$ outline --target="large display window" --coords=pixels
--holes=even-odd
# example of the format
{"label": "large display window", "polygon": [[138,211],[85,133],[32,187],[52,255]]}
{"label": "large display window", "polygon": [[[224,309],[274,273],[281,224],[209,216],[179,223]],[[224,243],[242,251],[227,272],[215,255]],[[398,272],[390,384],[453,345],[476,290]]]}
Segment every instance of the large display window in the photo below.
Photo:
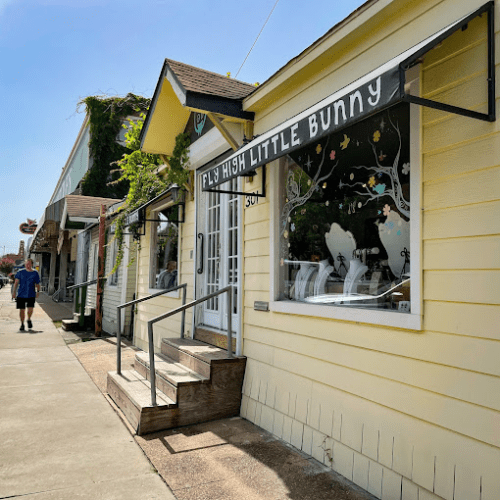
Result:
{"label": "large display window", "polygon": [[[410,105],[400,104],[293,152],[281,162],[280,181],[279,246],[279,300],[327,306],[385,310],[411,314],[411,278],[412,252],[418,252],[418,248],[411,248],[412,166],[410,160]],[[333,118],[325,112],[319,118],[326,122]]]}

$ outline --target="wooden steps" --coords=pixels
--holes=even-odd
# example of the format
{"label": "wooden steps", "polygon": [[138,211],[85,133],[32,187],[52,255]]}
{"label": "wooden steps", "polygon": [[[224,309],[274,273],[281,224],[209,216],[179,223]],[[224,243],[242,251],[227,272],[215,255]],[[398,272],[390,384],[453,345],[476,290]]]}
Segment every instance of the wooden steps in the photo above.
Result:
{"label": "wooden steps", "polygon": [[167,410],[176,406],[175,402],[162,393],[157,388],[156,392],[157,406],[153,407],[151,404],[151,386],[149,382],[135,371],[131,370],[127,370],[118,375],[116,371],[112,372],[108,372],[107,391],[110,396],[123,412],[129,422],[140,436],[142,428],[148,428],[155,425],[158,420],[162,421],[162,416]]}
{"label": "wooden steps", "polygon": [[180,426],[239,415],[241,400],[241,393],[246,362],[246,357],[227,358],[227,351],[192,339],[162,339],[161,354],[155,354],[155,366],[157,397],[157,407],[151,406],[151,393],[149,363],[149,353],[137,352],[133,371],[123,371],[121,376],[114,372],[108,373],[108,393],[120,408],[139,435]]}

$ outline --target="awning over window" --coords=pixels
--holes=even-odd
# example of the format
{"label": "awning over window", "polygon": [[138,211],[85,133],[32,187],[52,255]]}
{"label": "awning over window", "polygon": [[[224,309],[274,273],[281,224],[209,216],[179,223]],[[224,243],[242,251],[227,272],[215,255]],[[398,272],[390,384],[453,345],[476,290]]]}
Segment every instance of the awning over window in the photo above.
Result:
{"label": "awning over window", "polygon": [[[487,121],[495,121],[494,66],[494,37],[493,14],[494,2],[488,2],[479,9],[448,26],[359,79],[332,94],[308,109],[268,131],[241,148],[221,163],[202,174],[202,190],[210,190],[235,177],[247,174],[264,165],[309,143],[350,125],[401,101],[406,101],[439,109]],[[420,57],[476,17],[486,12],[488,13],[488,113],[482,113],[406,94],[405,89],[405,71],[417,62]]]}
{"label": "awning over window", "polygon": [[53,243],[59,236],[61,230],[82,229],[85,227],[85,223],[93,223],[98,222],[98,218],[100,213],[101,205],[109,207],[121,201],[116,199],[75,195],[66,195],[65,197],[47,206],[40,220],[32,241],[31,247],[31,251],[41,251],[42,247],[46,251],[54,250]]}

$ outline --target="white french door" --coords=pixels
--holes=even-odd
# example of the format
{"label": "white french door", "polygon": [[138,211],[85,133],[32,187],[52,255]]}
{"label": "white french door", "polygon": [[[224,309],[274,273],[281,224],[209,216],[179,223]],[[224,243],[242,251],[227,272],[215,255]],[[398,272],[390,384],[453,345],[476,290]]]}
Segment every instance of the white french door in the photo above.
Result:
{"label": "white french door", "polygon": [[[213,192],[203,192],[200,187],[198,191],[197,270],[197,298],[210,294],[230,284],[234,285],[232,299],[232,329],[234,333],[239,326],[239,296],[238,292],[240,243],[239,238],[240,212],[240,196]],[[197,322],[199,326],[206,326],[219,330],[227,331],[227,297],[225,293],[210,299],[199,306],[197,314]],[[230,191],[238,191],[239,179],[234,179],[222,185],[219,189]]]}

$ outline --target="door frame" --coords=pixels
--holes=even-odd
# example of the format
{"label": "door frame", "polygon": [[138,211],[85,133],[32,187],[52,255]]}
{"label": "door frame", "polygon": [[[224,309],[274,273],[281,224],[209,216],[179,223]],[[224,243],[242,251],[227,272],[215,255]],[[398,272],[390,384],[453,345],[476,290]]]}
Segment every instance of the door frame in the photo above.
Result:
{"label": "door frame", "polygon": [[[237,321],[232,321],[233,336],[234,342],[243,337],[238,333],[242,332],[243,322],[243,306],[244,302],[243,291],[243,254],[244,234],[243,225],[244,219],[243,215],[244,211],[244,202],[239,198],[238,225],[239,230],[238,239],[238,246],[239,250],[238,257],[238,280],[237,287],[238,317]],[[198,214],[199,208],[200,191],[201,191],[199,179],[201,174],[209,168],[218,163],[230,155],[234,151],[230,150],[197,170],[196,169],[195,174],[194,190],[195,194],[194,200],[195,206],[195,230],[193,236],[194,243],[193,258],[194,287],[193,294],[195,301],[197,298],[197,292],[200,282],[200,278],[197,272],[198,262],[198,240],[197,236],[200,231]],[[193,339],[196,327],[196,313],[192,314],[192,337]],[[207,327],[203,327],[204,329],[211,330],[215,333],[221,332],[215,328]],[[241,183],[241,178],[238,178],[238,182]]]}

